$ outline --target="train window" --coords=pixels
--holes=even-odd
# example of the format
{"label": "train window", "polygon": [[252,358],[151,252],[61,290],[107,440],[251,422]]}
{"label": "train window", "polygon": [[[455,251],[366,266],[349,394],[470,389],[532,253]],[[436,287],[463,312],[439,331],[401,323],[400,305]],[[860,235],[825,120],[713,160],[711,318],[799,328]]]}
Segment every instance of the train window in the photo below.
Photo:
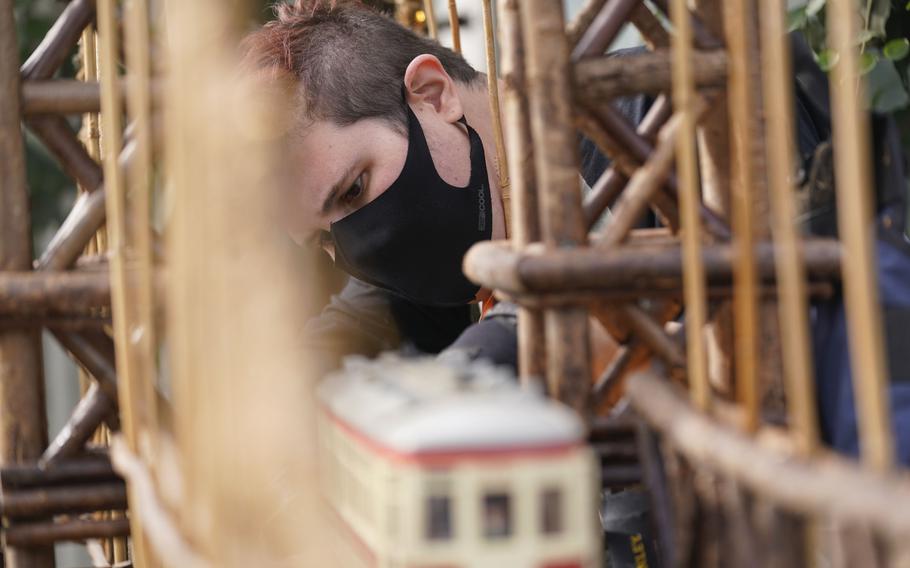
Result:
{"label": "train window", "polygon": [[489,493],[484,496],[483,507],[483,516],[484,536],[491,539],[508,538],[512,533],[512,526],[510,500],[508,495],[504,493]]}
{"label": "train window", "polygon": [[563,517],[562,492],[556,488],[548,488],[543,490],[540,503],[541,507],[540,512],[541,528],[541,532],[546,535],[550,535],[560,533],[563,529]]}
{"label": "train window", "polygon": [[432,495],[427,498],[426,505],[426,518],[425,535],[427,540],[447,540],[452,537],[451,498],[447,495]]}

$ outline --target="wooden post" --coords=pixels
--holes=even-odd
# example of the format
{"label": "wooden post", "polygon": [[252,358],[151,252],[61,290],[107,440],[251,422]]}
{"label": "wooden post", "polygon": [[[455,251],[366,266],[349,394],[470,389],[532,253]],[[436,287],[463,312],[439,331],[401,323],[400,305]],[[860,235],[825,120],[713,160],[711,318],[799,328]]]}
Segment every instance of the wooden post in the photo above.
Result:
{"label": "wooden post", "polygon": [[852,371],[859,431],[861,452],[865,463],[878,470],[888,470],[895,461],[887,391],[888,372],[885,360],[879,294],[876,276],[876,256],[872,236],[874,187],[871,174],[868,118],[864,109],[865,101],[863,80],[860,75],[856,45],[857,30],[855,4],[850,0],[831,0],[827,8],[829,45],[840,57],[834,68],[830,87],[832,104],[838,225],[845,252],[843,275]]}
{"label": "wooden post", "polygon": [[[569,57],[569,51],[564,28],[562,3],[549,0],[528,0],[522,3],[521,19],[525,51],[531,130],[535,148],[544,150],[535,154],[535,169],[540,199],[539,205],[542,222],[542,236],[546,246],[552,248],[571,248],[585,243],[586,229],[582,212],[576,148],[576,134],[572,122]],[[587,417],[591,380],[587,309],[570,308],[548,310],[545,314],[545,328],[548,359],[547,364],[547,378],[551,393]]]}
{"label": "wooden post", "polygon": [[[32,261],[31,230],[28,195],[26,185],[23,140],[21,131],[18,47],[12,0],[0,0],[0,118],[0,270],[30,270]],[[36,330],[0,330],[0,464],[5,465],[33,461],[39,458],[47,443],[47,429],[42,370],[40,336]],[[11,568],[41,568],[54,566],[53,548],[48,547],[27,549],[6,549],[5,560]]]}

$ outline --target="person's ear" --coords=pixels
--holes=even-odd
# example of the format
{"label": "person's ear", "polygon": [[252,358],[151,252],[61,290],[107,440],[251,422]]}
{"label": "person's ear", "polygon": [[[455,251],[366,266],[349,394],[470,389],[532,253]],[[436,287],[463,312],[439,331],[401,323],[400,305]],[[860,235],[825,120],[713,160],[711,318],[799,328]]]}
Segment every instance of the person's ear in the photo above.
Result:
{"label": "person's ear", "polygon": [[434,112],[447,122],[454,123],[463,115],[463,109],[455,88],[454,81],[445,70],[441,63],[434,55],[422,54],[412,60],[405,71],[404,80],[406,102],[416,109],[423,107]]}

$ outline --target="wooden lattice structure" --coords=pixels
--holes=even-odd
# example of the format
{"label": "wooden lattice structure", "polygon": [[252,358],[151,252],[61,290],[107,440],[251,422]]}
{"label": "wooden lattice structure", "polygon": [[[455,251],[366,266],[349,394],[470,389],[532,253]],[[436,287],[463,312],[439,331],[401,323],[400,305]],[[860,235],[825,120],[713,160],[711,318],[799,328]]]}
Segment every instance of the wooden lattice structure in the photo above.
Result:
{"label": "wooden lattice structure", "polygon": [[[791,159],[792,105],[782,0],[699,0],[691,13],[684,0],[590,0],[576,21],[565,27],[561,1],[501,0],[497,6],[501,74],[506,88],[502,105],[511,200],[511,242],[478,244],[465,262],[469,276],[519,304],[520,371],[524,380],[544,376],[550,392],[594,422],[625,392],[644,423],[639,461],[654,500],[654,517],[667,565],[803,565],[807,554],[842,549],[844,564],[871,565],[907,562],[910,486],[893,468],[873,266],[867,234],[868,138],[855,88],[833,88],[838,173],[840,192],[843,240],[803,239],[795,231]],[[284,263],[249,196],[224,189],[278,182],[261,111],[234,80],[227,55],[240,36],[240,19],[217,0],[163,3],[144,0],[71,0],[35,54],[18,62],[12,0],[0,0],[0,447],[5,559],[13,568],[53,566],[52,542],[106,540],[107,561],[143,566],[256,566],[280,559],[293,565],[323,565],[306,435],[305,390],[289,378],[305,372],[292,352],[292,293],[278,286],[263,297],[248,294],[266,274],[282,276]],[[808,343],[807,295],[828,295],[842,273],[847,294],[863,450],[862,465],[831,455],[818,443]],[[82,188],[75,205],[49,247],[33,261],[21,131],[24,123]],[[44,414],[38,329],[48,328],[91,378],[66,428],[48,443]],[[850,0],[829,0],[832,40],[843,55],[833,85],[857,83]],[[580,197],[575,150],[577,129],[597,143],[614,162],[584,200]],[[594,382],[588,336],[592,316],[621,346]],[[626,22],[637,26],[651,51],[617,60],[601,57]],[[638,92],[658,97],[642,124],[630,125],[608,102]],[[53,77],[78,44],[83,66],[80,80]],[[489,68],[494,69],[492,5],[483,0]],[[661,231],[632,228],[649,206],[664,222]],[[123,432],[110,450],[93,443],[102,424]],[[88,136],[81,141],[63,117],[85,113]],[[783,410],[780,393],[785,391],[788,427],[769,426],[764,416]],[[422,2],[428,34],[437,36],[433,3]],[[455,48],[460,44],[457,3],[448,1]],[[397,17],[414,18],[422,3],[402,0]],[[613,218],[602,232],[589,230],[609,206]],[[296,505],[275,516],[277,501]],[[237,258],[254,259],[256,270],[238,264]],[[686,308],[683,327],[669,326]]]}
{"label": "wooden lattice structure", "polygon": [[[907,526],[894,514],[906,509],[909,485],[894,468],[879,308],[870,233],[869,133],[861,103],[851,1],[828,2],[829,44],[843,56],[831,80],[841,240],[805,239],[797,233],[793,157],[793,86],[784,1],[704,0],[695,2],[618,0],[588,2],[577,20],[564,29],[559,2],[512,0],[500,4],[503,76],[508,87],[504,104],[513,205],[511,241],[478,244],[464,263],[470,277],[522,305],[519,332],[521,377],[545,376],[550,393],[592,418],[607,411],[624,391],[649,429],[639,456],[653,500],[663,559],[667,565],[806,565],[822,556],[836,565],[902,565],[906,560]],[[821,447],[818,434],[808,324],[808,297],[830,295],[832,282],[844,277],[863,463],[836,457]],[[575,153],[576,127],[612,158],[612,165],[583,200],[579,194]],[[592,354],[587,351],[590,315],[622,345],[602,374],[592,382]],[[625,23],[636,25],[651,50],[617,59],[602,56]],[[640,93],[657,99],[637,128],[610,105],[616,97]],[[665,230],[640,230],[632,228],[649,206],[661,219]],[[613,215],[603,231],[588,232],[607,206]],[[786,410],[785,428],[771,424]],[[683,326],[666,325],[684,313]]]}

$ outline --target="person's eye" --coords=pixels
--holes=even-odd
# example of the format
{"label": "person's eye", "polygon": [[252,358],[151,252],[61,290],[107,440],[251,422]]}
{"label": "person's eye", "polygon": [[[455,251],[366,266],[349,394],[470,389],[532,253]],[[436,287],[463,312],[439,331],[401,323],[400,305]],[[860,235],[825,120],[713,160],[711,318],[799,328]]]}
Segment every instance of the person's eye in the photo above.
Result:
{"label": "person's eye", "polygon": [[349,205],[357,201],[364,193],[364,174],[361,174],[354,182],[346,192],[341,196],[340,200],[344,205]]}

